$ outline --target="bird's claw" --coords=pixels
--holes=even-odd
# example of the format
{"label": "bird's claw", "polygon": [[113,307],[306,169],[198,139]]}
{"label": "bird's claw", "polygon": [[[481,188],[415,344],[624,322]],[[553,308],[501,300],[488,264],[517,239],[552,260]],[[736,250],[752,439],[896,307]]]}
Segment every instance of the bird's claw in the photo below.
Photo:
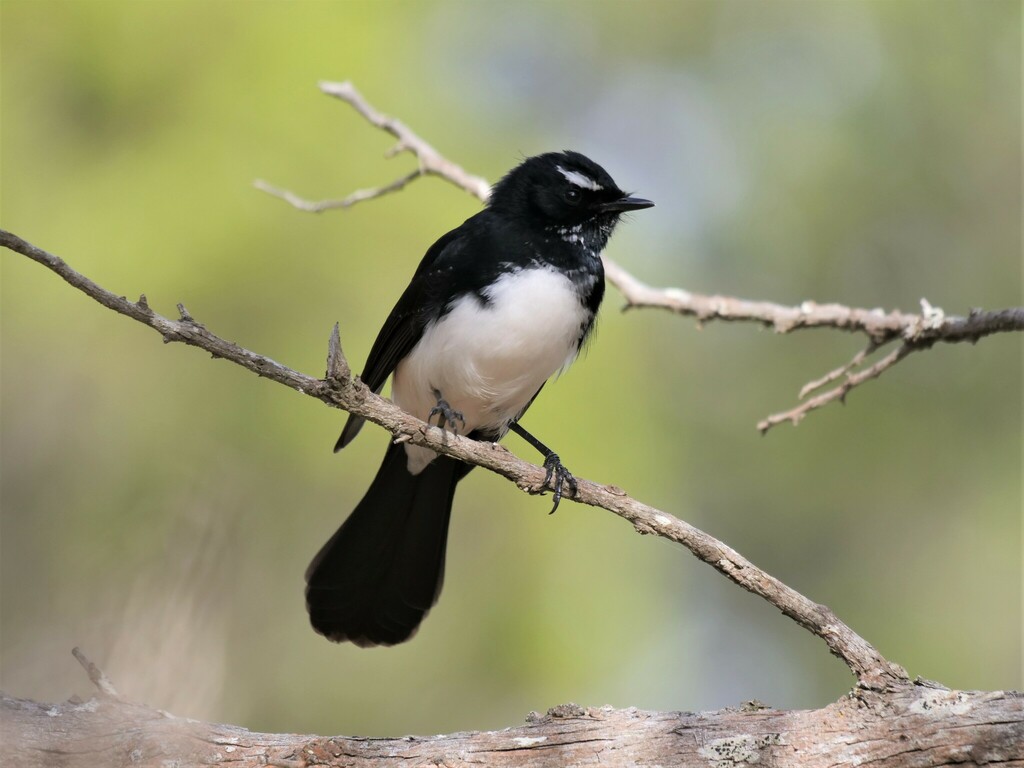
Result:
{"label": "bird's claw", "polygon": [[438,421],[437,426],[444,431],[446,424],[451,426],[450,431],[454,434],[458,435],[458,430],[455,426],[456,422],[461,423],[464,429],[466,423],[462,412],[454,410],[446,400],[444,400],[439,391],[434,390],[434,394],[437,400],[436,404],[429,413],[427,419],[428,424],[435,415],[438,416]]}
{"label": "bird's claw", "polygon": [[563,496],[563,484],[568,487],[571,496],[576,496],[578,489],[577,483],[574,477],[561,462],[558,454],[552,453],[545,458],[543,466],[546,471],[544,486],[551,488],[553,492],[553,506],[549,514],[554,514]]}

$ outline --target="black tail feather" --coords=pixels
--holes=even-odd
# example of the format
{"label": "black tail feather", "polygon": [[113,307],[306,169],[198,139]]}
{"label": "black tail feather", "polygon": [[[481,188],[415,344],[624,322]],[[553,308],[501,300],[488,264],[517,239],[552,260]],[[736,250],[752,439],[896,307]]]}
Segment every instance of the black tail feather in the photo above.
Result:
{"label": "black tail feather", "polygon": [[363,647],[398,644],[410,638],[439,596],[443,582],[446,543],[452,500],[457,482],[469,471],[470,465],[440,455],[418,475],[408,473],[404,446],[391,444],[371,486],[351,515],[314,558],[306,572],[306,601],[312,625],[317,632],[336,642],[349,641]]}

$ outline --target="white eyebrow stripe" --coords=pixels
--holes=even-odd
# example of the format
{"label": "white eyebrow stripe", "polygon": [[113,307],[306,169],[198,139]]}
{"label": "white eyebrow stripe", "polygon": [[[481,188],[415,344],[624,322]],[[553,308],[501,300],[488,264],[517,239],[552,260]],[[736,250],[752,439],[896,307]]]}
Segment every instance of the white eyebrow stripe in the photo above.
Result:
{"label": "white eyebrow stripe", "polygon": [[585,175],[576,171],[566,169],[560,166],[556,166],[557,170],[565,177],[568,182],[576,186],[594,191],[602,191],[604,188],[592,179]]}

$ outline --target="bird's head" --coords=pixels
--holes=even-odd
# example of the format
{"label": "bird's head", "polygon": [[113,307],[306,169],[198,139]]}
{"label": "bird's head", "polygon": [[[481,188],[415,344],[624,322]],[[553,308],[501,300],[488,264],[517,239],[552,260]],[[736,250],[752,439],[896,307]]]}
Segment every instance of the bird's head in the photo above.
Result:
{"label": "bird's head", "polygon": [[651,201],[631,196],[621,190],[607,172],[599,165],[580,153],[566,150],[562,152],[552,152],[528,158],[510,172],[495,185],[489,203],[491,210],[547,226],[571,226],[592,221],[599,225],[612,226],[623,212],[654,206]]}

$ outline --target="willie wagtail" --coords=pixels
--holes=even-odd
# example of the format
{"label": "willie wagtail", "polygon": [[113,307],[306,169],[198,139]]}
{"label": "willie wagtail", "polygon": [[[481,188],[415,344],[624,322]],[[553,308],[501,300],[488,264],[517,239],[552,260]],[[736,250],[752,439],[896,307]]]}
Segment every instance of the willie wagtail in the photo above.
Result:
{"label": "willie wagtail", "polygon": [[[361,378],[376,393],[392,375],[392,400],[410,414],[481,440],[496,441],[513,430],[542,453],[556,508],[564,486],[575,493],[575,481],[554,453],[517,424],[547,380],[574,361],[591,329],[604,293],[602,251],[622,213],[649,207],[654,203],[623,193],[604,169],[580,153],[565,151],[529,157],[495,185],[486,208],[438,240],[427,252],[375,340]],[[350,641],[359,646],[394,645],[410,638],[438,597],[442,586],[447,534],[455,486],[473,467],[424,447],[390,444],[369,490],[346,521],[316,555],[306,572],[306,603],[314,629],[334,642]],[[334,449],[339,451],[358,434],[364,419],[351,414]]]}

